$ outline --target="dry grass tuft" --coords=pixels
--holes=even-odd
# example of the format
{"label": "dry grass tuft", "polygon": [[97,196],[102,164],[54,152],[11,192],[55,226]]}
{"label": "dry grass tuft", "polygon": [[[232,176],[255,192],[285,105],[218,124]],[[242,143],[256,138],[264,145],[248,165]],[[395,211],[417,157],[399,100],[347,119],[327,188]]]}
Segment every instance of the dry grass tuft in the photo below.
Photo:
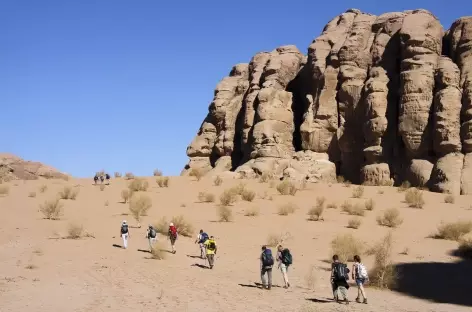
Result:
{"label": "dry grass tuft", "polygon": [[156,179],[156,184],[157,182],[158,186],[162,188],[163,187],[168,187],[169,185],[169,177],[164,177],[160,176]]}
{"label": "dry grass tuft", "polygon": [[83,229],[83,225],[81,225],[74,223],[70,223],[68,227],[68,236],[65,238],[70,239],[79,239],[82,237],[84,228]]}
{"label": "dry grass tuft", "polygon": [[333,202],[334,203],[331,203],[327,204],[327,208],[330,209],[337,209],[338,207],[338,205],[337,204]]}
{"label": "dry grass tuft", "polygon": [[25,266],[25,269],[31,270],[39,268],[35,265],[33,264],[27,264],[29,265]]}
{"label": "dry grass tuft", "polygon": [[350,215],[360,216],[364,216],[365,215],[365,211],[364,207],[360,204],[358,203],[354,205],[348,201],[345,201],[342,205],[342,211],[345,212]]}
{"label": "dry grass tuft", "polygon": [[123,189],[125,190],[122,190],[121,194],[121,198],[122,198],[124,203],[127,203],[129,199],[130,195],[130,191],[127,189]]}
{"label": "dry grass tuft", "polygon": [[317,197],[316,202],[317,200],[317,202],[316,206],[312,207],[308,212],[309,218],[309,220],[313,221],[324,220],[322,216],[324,210],[324,206],[326,199],[325,197]]}
{"label": "dry grass tuft", "polygon": [[406,191],[405,196],[405,202],[408,203],[409,207],[416,208],[423,208],[425,202],[423,198],[423,192],[420,190],[416,188],[411,188]]}
{"label": "dry grass tuft", "polygon": [[459,255],[464,258],[472,259],[472,239],[468,238],[470,239],[460,239],[459,243],[458,252]]}
{"label": "dry grass tuft", "polygon": [[356,217],[349,219],[347,228],[357,229],[361,226],[362,222],[363,221],[359,218]]}
{"label": "dry grass tuft", "polygon": [[158,170],[160,169],[156,169],[153,171],[153,175],[156,176],[162,176],[162,171]]}
{"label": "dry grass tuft", "polygon": [[296,204],[292,203],[287,203],[280,206],[279,206],[278,210],[278,214],[282,216],[286,216],[290,214],[293,214],[298,208],[298,206]]}
{"label": "dry grass tuft", "polygon": [[125,173],[125,178],[128,180],[134,179],[135,177],[133,173],[129,172]]}
{"label": "dry grass tuft", "polygon": [[56,198],[51,200],[47,200],[41,205],[40,206],[40,210],[44,215],[46,219],[53,220],[58,220],[59,218],[62,214],[62,210],[63,206],[59,198]]}
{"label": "dry grass tuft", "polygon": [[36,196],[36,192],[32,191],[34,192],[29,192],[28,197],[33,198],[37,197]]}
{"label": "dry grass tuft", "polygon": [[204,175],[204,174],[201,170],[196,168],[192,168],[189,173],[190,178],[191,177],[195,177],[197,181],[200,181],[201,179]]}
{"label": "dry grass tuft", "polygon": [[105,206],[109,206],[109,202],[107,199],[104,204]]}
{"label": "dry grass tuft", "polygon": [[171,221],[174,225],[176,228],[179,235],[186,237],[191,237],[194,233],[194,228],[192,224],[188,221],[187,221],[183,215],[178,215],[180,216],[174,216],[171,220]]}
{"label": "dry grass tuft", "polygon": [[351,181],[347,180],[343,183],[345,185],[343,186],[347,188],[351,187],[352,183]]}
{"label": "dry grass tuft", "polygon": [[215,195],[211,193],[203,192],[199,192],[198,197],[199,202],[210,203],[214,202],[215,200]]}
{"label": "dry grass tuft", "polygon": [[267,172],[263,172],[259,178],[259,182],[261,183],[265,183],[273,179],[273,173],[266,171]]}
{"label": "dry grass tuft", "polygon": [[115,172],[114,175],[115,178],[121,178],[122,176],[123,175],[119,172]]}
{"label": "dry grass tuft", "polygon": [[241,194],[241,198],[246,201],[251,202],[253,201],[256,195],[255,191],[244,189],[242,193]]}
{"label": "dry grass tuft", "polygon": [[246,188],[246,187],[245,183],[241,182],[239,184],[230,188],[230,191],[234,193],[236,195],[241,195],[245,192]]}
{"label": "dry grass tuft", "polygon": [[394,208],[390,208],[390,209],[385,210],[381,216],[380,214],[377,218],[377,222],[379,225],[388,227],[395,228],[402,224],[403,220],[400,215],[400,211],[398,209]]}
{"label": "dry grass tuft", "polygon": [[219,176],[216,176],[216,177],[213,182],[213,183],[215,186],[219,186],[223,183],[223,179]]}
{"label": "dry grass tuft", "polygon": [[219,220],[222,222],[228,222],[232,221],[233,217],[232,209],[226,205],[220,205],[218,208],[218,212]]}
{"label": "dry grass tuft", "polygon": [[399,192],[403,192],[409,189],[410,187],[411,189],[411,185],[409,181],[405,181],[398,187],[397,191]]}
{"label": "dry grass tuft", "polygon": [[382,189],[380,189],[376,192],[379,194],[384,194],[384,190]]}
{"label": "dry grass tuft", "polygon": [[73,188],[69,186],[65,186],[62,191],[61,190],[58,194],[61,199],[68,200],[75,200],[78,194],[79,190],[78,188]]}
{"label": "dry grass tuft", "polygon": [[446,203],[450,204],[454,204],[455,202],[455,197],[453,195],[449,194],[445,196],[444,201]]}
{"label": "dry grass tuft", "polygon": [[140,221],[142,216],[147,215],[147,211],[152,207],[152,201],[150,197],[144,194],[142,194],[134,193],[131,197],[129,201],[129,209],[132,215],[138,223],[138,225]]}
{"label": "dry grass tuft", "polygon": [[229,190],[225,190],[220,196],[220,204],[223,206],[227,206],[231,205],[237,201],[237,194],[231,189],[227,189]]}
{"label": "dry grass tuft", "polygon": [[364,248],[363,249],[364,244],[359,240],[350,234],[340,234],[333,239],[331,243],[332,255],[337,254],[342,262],[352,261],[355,255],[362,255]]}
{"label": "dry grass tuft", "polygon": [[399,254],[404,255],[408,255],[410,250],[409,249],[408,247],[403,248],[405,249]]}
{"label": "dry grass tuft", "polygon": [[458,221],[457,222],[447,223],[441,223],[438,227],[438,232],[433,237],[437,239],[442,239],[459,241],[463,235],[467,234],[472,231],[472,221]]}
{"label": "dry grass tuft", "polygon": [[352,197],[355,198],[361,198],[363,196],[364,192],[364,187],[362,186],[358,186],[354,188],[353,187],[352,193]]}
{"label": "dry grass tuft", "polygon": [[383,240],[376,245],[371,249],[371,253],[375,255],[375,260],[374,265],[369,277],[371,285],[382,289],[391,289],[395,286],[398,279],[398,273],[395,266],[393,264],[391,259],[392,249],[393,242],[391,232],[385,236]]}
{"label": "dry grass tuft", "polygon": [[290,195],[294,196],[298,190],[295,184],[287,180],[283,181],[276,186],[277,191],[282,195]]}
{"label": "dry grass tuft", "polygon": [[148,190],[149,186],[148,180],[147,182],[146,180],[139,178],[137,178],[130,182],[128,186],[130,193],[142,191],[144,192]]}
{"label": "dry grass tuft", "polygon": [[152,249],[151,250],[151,258],[155,260],[164,260],[166,257],[167,253],[164,248],[163,244],[160,242],[156,242]]}
{"label": "dry grass tuft", "polygon": [[282,244],[286,241],[292,237],[289,231],[285,233],[275,234],[270,234],[267,238],[266,246],[271,247],[275,247]]}
{"label": "dry grass tuft", "polygon": [[104,191],[105,189],[105,185],[100,185],[100,191]]}
{"label": "dry grass tuft", "polygon": [[337,183],[340,183],[341,184],[345,182],[346,181],[344,177],[342,176],[337,176],[336,180],[337,178]]}
{"label": "dry grass tuft", "polygon": [[373,199],[370,199],[365,202],[365,209],[369,211],[370,211],[374,210],[375,206],[375,201],[374,203]]}
{"label": "dry grass tuft", "polygon": [[39,189],[40,193],[44,193],[46,192],[48,188],[47,185],[43,184],[45,185],[41,185]]}
{"label": "dry grass tuft", "polygon": [[246,216],[253,217],[258,216],[259,214],[259,208],[255,207],[254,207],[247,209],[244,215]]}

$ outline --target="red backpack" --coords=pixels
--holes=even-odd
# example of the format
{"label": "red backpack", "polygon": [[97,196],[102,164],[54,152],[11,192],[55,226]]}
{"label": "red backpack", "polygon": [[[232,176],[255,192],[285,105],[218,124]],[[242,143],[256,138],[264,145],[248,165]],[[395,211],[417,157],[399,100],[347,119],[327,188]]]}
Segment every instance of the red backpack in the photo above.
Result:
{"label": "red backpack", "polygon": [[175,226],[170,226],[169,229],[170,234],[174,237],[178,236],[177,235],[177,230]]}

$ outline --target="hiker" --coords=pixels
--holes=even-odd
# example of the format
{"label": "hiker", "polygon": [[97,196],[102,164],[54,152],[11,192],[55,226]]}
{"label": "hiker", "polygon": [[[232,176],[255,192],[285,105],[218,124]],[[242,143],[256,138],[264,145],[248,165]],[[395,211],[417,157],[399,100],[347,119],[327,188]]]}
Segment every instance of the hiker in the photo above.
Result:
{"label": "hiker", "polygon": [[154,244],[157,240],[157,233],[155,229],[154,229],[152,225],[149,225],[148,230],[147,228],[147,233],[146,238],[147,238],[149,242],[149,247],[151,253],[154,245]]}
{"label": "hiker", "polygon": [[212,269],[214,265],[214,258],[216,254],[217,250],[217,246],[213,236],[212,236],[204,242],[204,244],[206,251],[206,257],[207,255],[208,262],[210,269]]}
{"label": "hiker", "polygon": [[206,254],[204,242],[209,239],[209,238],[208,234],[201,229],[198,235],[197,236],[195,243],[198,243],[200,248],[201,253],[201,257],[203,260]]}
{"label": "hiker", "polygon": [[106,184],[109,185],[110,176],[107,172],[105,176],[106,182]]}
{"label": "hiker", "polygon": [[168,233],[168,237],[170,240],[172,248],[172,253],[175,254],[176,252],[175,246],[175,242],[177,239],[178,235],[177,230],[173,223],[170,223]]}
{"label": "hiker", "polygon": [[97,173],[94,177],[94,183],[97,184],[98,178]]}
{"label": "hiker", "polygon": [[289,288],[290,286],[287,274],[288,268],[292,263],[292,256],[289,250],[290,249],[285,248],[284,249],[282,245],[280,245],[276,248],[278,249],[277,256],[278,268],[281,270],[283,277],[285,285],[284,288]]}
{"label": "hiker", "polygon": [[128,240],[130,236],[127,221],[123,219],[120,231],[120,234],[123,240],[123,248],[127,250]]}
{"label": "hiker", "polygon": [[339,293],[341,293],[343,300],[346,304],[349,304],[348,295],[349,284],[346,282],[349,278],[349,270],[346,264],[342,263],[339,259],[338,255],[333,255],[332,259],[333,259],[332,267],[331,272],[331,280],[333,292],[334,300],[339,303],[341,302],[339,297]]}
{"label": "hiker", "polygon": [[358,294],[356,300],[356,302],[361,303],[361,302],[360,298],[362,294],[363,301],[362,302],[367,305],[367,299],[364,287],[365,282],[369,280],[366,268],[365,267],[361,262],[361,260],[360,256],[356,255],[355,254],[354,259],[355,262],[352,269],[352,277],[356,282],[356,284],[358,288]]}
{"label": "hiker", "polygon": [[100,180],[103,185],[104,177],[103,175],[102,175],[100,175]]}
{"label": "hiker", "polygon": [[[261,267],[261,277],[262,287],[265,289],[270,290],[272,285],[272,268],[274,263],[274,259],[272,255],[272,251],[268,248],[266,246],[262,246],[262,251],[260,259]],[[265,277],[266,273],[268,278],[268,282],[266,283]]]}

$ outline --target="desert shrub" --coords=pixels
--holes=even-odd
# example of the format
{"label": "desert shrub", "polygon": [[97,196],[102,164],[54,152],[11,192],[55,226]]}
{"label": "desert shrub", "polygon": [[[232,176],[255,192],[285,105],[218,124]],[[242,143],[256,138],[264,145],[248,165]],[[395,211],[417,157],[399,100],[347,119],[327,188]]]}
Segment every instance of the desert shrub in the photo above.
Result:
{"label": "desert shrub", "polygon": [[454,204],[455,202],[455,197],[453,195],[449,194],[445,196],[444,201],[446,203],[450,204]]}
{"label": "desert shrub", "polygon": [[323,220],[323,219],[322,215],[324,210],[324,206],[322,205],[320,206],[316,205],[318,206],[313,206],[308,212],[309,219],[310,221],[314,221]]}
{"label": "desert shrub", "polygon": [[276,186],[277,191],[282,195],[290,195],[294,196],[298,190],[294,183],[291,182],[287,180],[286,180],[284,181],[283,181]]}
{"label": "desert shrub", "polygon": [[268,235],[267,239],[266,246],[271,247],[275,247],[281,244],[292,237],[290,233],[291,232],[285,232],[287,233],[273,234]]}
{"label": "desert shrub", "polygon": [[471,238],[465,239],[461,238],[459,241],[458,254],[462,257],[472,259],[472,240]]}
{"label": "desert shrub", "polygon": [[365,209],[369,211],[370,211],[374,210],[375,206],[375,201],[374,203],[373,199],[370,199],[365,202]]}
{"label": "desert shrub", "polygon": [[348,224],[348,228],[357,229],[359,228],[362,222],[360,218],[355,217],[350,219],[349,218]]}
{"label": "desert shrub", "polygon": [[349,188],[352,184],[352,182],[348,180],[346,180],[343,184],[345,187]]}
{"label": "desert shrub", "polygon": [[345,178],[342,176],[337,176],[337,183],[340,183],[341,184],[345,182]]}
{"label": "desert shrub", "polygon": [[230,187],[230,191],[234,193],[236,195],[241,195],[246,191],[246,187],[245,183],[241,182],[239,183],[231,188]]}
{"label": "desert shrub", "polygon": [[151,250],[151,258],[157,260],[163,260],[166,258],[166,254],[167,254],[162,243],[157,241]]}
{"label": "desert shrub", "polygon": [[109,200],[105,201],[104,205],[107,206],[109,206],[109,201],[107,201]]}
{"label": "desert shrub", "polygon": [[278,210],[278,214],[282,216],[286,216],[295,212],[298,208],[296,204],[292,203],[287,203],[280,206],[279,206]]}
{"label": "desert shrub", "polygon": [[246,201],[252,202],[254,199],[256,195],[256,193],[255,192],[251,190],[246,190],[246,189],[242,192],[241,197],[242,199]]}
{"label": "desert shrub", "polygon": [[327,204],[327,208],[330,209],[336,209],[338,208],[337,204],[333,202],[334,203],[331,203]]}
{"label": "desert shrub", "polygon": [[190,237],[193,235],[194,229],[193,225],[188,221],[187,221],[183,215],[178,215],[180,216],[174,216],[171,220],[171,221],[174,225],[179,235],[186,237]]}
{"label": "desert shrub", "polygon": [[395,266],[393,264],[391,259],[392,249],[393,242],[391,233],[389,233],[376,245],[371,249],[371,252],[375,257],[374,265],[369,275],[370,285],[383,289],[391,289],[395,286],[398,279],[398,273]]}
{"label": "desert shrub", "polygon": [[104,191],[105,189],[105,185],[100,185],[100,191]]}
{"label": "desert shrub", "polygon": [[40,193],[44,193],[46,192],[48,188],[47,185],[41,185],[39,188]]}
{"label": "desert shrub", "polygon": [[237,198],[237,194],[231,189],[227,189],[229,190],[225,190],[220,196],[220,204],[223,206],[228,206],[236,202]]}
{"label": "desert shrub", "polygon": [[316,207],[323,207],[324,209],[324,205],[326,201],[326,198],[322,196],[321,197],[317,197],[316,200]]}
{"label": "desert shrub", "polygon": [[153,175],[156,176],[162,176],[162,171],[158,170],[160,169],[156,169],[153,171]]}
{"label": "desert shrub", "polygon": [[62,210],[63,206],[59,198],[57,198],[50,200],[46,200],[44,203],[40,205],[40,210],[44,215],[46,219],[54,220],[58,220],[62,213]]}
{"label": "desert shrub", "polygon": [[28,197],[33,198],[37,197],[36,196],[36,192],[29,192]]}
{"label": "desert shrub", "polygon": [[125,178],[128,180],[134,179],[135,177],[133,173],[129,172],[125,173]]}
{"label": "desert shrub", "polygon": [[215,186],[219,186],[223,183],[223,179],[219,176],[216,176],[216,177],[213,182],[213,183]]}
{"label": "desert shrub", "polygon": [[400,254],[404,255],[408,255],[409,253],[409,249],[410,248],[406,247],[404,249]]}
{"label": "desert shrub", "polygon": [[341,210],[344,212],[349,213],[352,209],[353,205],[350,201],[346,200],[342,205],[341,203]]}
{"label": "desert shrub", "polygon": [[163,187],[168,187],[169,185],[169,177],[163,177],[161,176],[156,179],[156,184],[157,182],[158,186],[162,188]]}
{"label": "desert shrub", "polygon": [[403,192],[407,190],[411,187],[411,183],[410,185],[409,181],[404,181],[398,188],[398,192]]}
{"label": "desert shrub", "polygon": [[152,206],[152,201],[150,197],[144,194],[142,194],[134,193],[131,197],[129,201],[129,209],[132,215],[138,223],[138,225],[140,221],[142,216],[147,214],[147,212]]}
{"label": "desert shrub", "polygon": [[459,241],[462,236],[472,231],[472,221],[456,221],[458,222],[446,223],[442,223],[438,226],[438,230],[436,236],[435,234],[433,238]]}
{"label": "desert shrub", "polygon": [[403,220],[400,215],[400,211],[395,208],[391,208],[386,210],[382,214],[377,217],[377,222],[379,225],[388,227],[395,228],[402,224]]}
{"label": "desert shrub", "polygon": [[218,212],[219,220],[223,222],[229,222],[232,220],[233,216],[232,209],[226,205],[222,205],[218,206]]}
{"label": "desert shrub", "polygon": [[153,226],[156,231],[157,232],[164,235],[167,235],[168,233],[169,224],[166,218],[164,217],[162,217],[158,222],[153,224]]}
{"label": "desert shrub", "polygon": [[376,192],[379,194],[384,194],[384,190],[382,189],[380,189]]}
{"label": "desert shrub", "polygon": [[259,178],[259,182],[261,183],[265,183],[271,180],[272,178],[273,180],[273,174],[270,172],[266,171],[264,172],[263,172]]}
{"label": "desert shrub", "polygon": [[75,200],[77,196],[79,191],[77,188],[73,188],[69,186],[65,186],[58,194],[61,199],[68,200]]}
{"label": "desert shrub", "polygon": [[127,203],[129,199],[130,195],[130,191],[127,189],[123,189],[125,190],[122,190],[121,194],[121,198],[122,198],[124,203]]}
{"label": "desert shrub", "polygon": [[253,207],[246,210],[245,215],[246,216],[252,216],[250,217],[258,216],[259,214],[259,209],[257,207]]}
{"label": "desert shrub", "polygon": [[423,208],[425,202],[423,198],[423,194],[422,191],[416,188],[411,188],[406,191],[405,196],[405,202],[408,203],[409,207],[418,208]]}
{"label": "desert shrub", "polygon": [[122,176],[123,175],[119,172],[115,172],[114,175],[115,178],[121,178]]}
{"label": "desert shrub", "polygon": [[342,209],[342,211],[347,213],[350,215],[360,216],[364,216],[365,214],[365,210],[363,206],[359,203],[353,205],[349,202],[347,201],[343,204]]}
{"label": "desert shrub", "polygon": [[131,182],[129,183],[128,187],[131,193],[141,191],[147,191],[149,186],[149,183],[145,180],[140,178],[136,178]]}
{"label": "desert shrub", "polygon": [[74,223],[70,223],[68,227],[68,234],[67,238],[70,239],[78,239],[82,237],[83,231],[83,225],[81,225]]}
{"label": "desert shrub", "polygon": [[25,266],[25,269],[31,270],[39,268],[35,265],[33,264],[29,264]]}
{"label": "desert shrub", "polygon": [[210,203],[215,201],[215,197],[214,194],[205,192],[199,192],[198,196],[198,200],[201,202]]}
{"label": "desert shrub", "polygon": [[192,168],[189,173],[190,178],[191,177],[195,177],[197,181],[201,181],[200,180],[203,176],[204,174],[203,173],[200,169],[196,168]]}
{"label": "desert shrub", "polygon": [[332,255],[337,254],[342,262],[352,261],[355,255],[362,255],[364,248],[363,249],[364,244],[359,240],[350,234],[340,234],[334,238],[331,242]]}
{"label": "desert shrub", "polygon": [[358,186],[354,188],[352,192],[352,197],[355,198],[361,198],[363,196],[364,192],[364,187],[362,186]]}

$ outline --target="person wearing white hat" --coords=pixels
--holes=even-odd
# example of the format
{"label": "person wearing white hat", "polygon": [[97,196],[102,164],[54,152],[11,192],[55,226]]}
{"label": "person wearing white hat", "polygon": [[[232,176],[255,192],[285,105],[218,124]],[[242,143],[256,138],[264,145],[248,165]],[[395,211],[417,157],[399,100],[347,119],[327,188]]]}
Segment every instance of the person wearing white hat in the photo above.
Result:
{"label": "person wearing white hat", "polygon": [[130,237],[129,232],[128,225],[126,220],[123,220],[122,223],[120,231],[120,234],[123,240],[123,248],[126,249],[127,249],[128,243],[128,238]]}
{"label": "person wearing white hat", "polygon": [[176,252],[175,246],[175,242],[177,239],[178,234],[177,229],[172,222],[171,222],[169,226],[168,235],[169,238],[171,243],[172,249],[172,253],[175,254]]}

